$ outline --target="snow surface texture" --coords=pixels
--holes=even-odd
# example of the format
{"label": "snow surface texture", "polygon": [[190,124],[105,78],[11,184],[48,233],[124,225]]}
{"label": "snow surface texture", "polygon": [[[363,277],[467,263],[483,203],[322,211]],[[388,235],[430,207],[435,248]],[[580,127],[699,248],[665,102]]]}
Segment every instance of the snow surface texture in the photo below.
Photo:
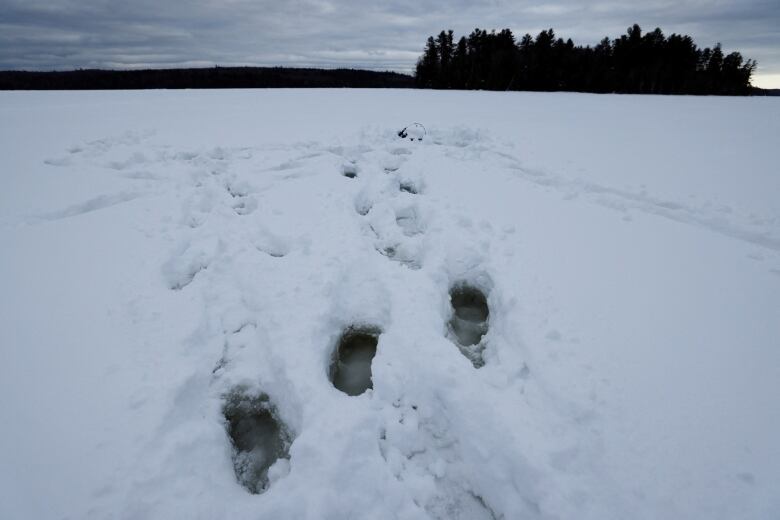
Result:
{"label": "snow surface texture", "polygon": [[[777,100],[559,94],[352,90],[1,93],[0,298],[0,518],[515,519],[767,519],[780,517],[780,179],[777,162],[780,104]],[[355,363],[341,346],[348,331],[371,331],[377,345],[363,337]],[[424,141],[401,139],[396,132],[413,121],[425,122]]]}

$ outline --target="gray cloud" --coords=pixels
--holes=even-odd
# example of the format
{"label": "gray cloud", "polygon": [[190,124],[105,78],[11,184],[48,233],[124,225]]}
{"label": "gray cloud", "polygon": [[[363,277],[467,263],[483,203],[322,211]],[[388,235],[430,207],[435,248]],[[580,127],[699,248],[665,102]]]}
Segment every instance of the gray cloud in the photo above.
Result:
{"label": "gray cloud", "polygon": [[449,27],[461,36],[476,28],[511,28],[518,36],[551,27],[562,37],[571,37],[577,44],[594,44],[606,35],[613,39],[636,21],[647,31],[659,26],[668,34],[673,32],[690,34],[702,48],[721,42],[726,51],[739,50],[744,55],[758,60],[760,73],[780,73],[780,3],[776,0],[634,0],[618,2],[613,0],[537,2],[517,0],[485,0],[438,2],[430,0],[388,0],[381,2],[350,0],[180,0],[0,0],[0,69],[46,70],[96,67],[111,68],[230,65],[281,65],[335,67],[340,66],[411,71],[427,37]]}

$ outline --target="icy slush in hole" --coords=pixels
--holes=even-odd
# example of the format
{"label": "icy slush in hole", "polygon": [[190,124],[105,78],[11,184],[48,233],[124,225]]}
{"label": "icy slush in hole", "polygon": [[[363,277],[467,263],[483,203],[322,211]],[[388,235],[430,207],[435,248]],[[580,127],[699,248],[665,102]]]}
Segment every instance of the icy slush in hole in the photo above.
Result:
{"label": "icy slush in hole", "polygon": [[474,287],[464,284],[460,284],[453,287],[450,291],[450,296],[453,313],[449,323],[450,328],[462,353],[469,358],[476,368],[483,366],[482,351],[485,347],[481,345],[482,337],[487,333],[489,312],[486,297],[482,291]]}
{"label": "icy slush in hole", "polygon": [[247,394],[245,388],[236,388],[227,395],[223,410],[228,432],[233,448],[233,464],[238,482],[253,494],[263,493],[268,487],[268,470],[278,459],[288,459],[291,437],[286,427],[277,417],[277,413],[268,396],[263,393],[255,396]]}
{"label": "icy slush in hole", "polygon": [[330,378],[335,388],[351,396],[356,396],[362,394],[368,389],[373,388],[371,365],[377,349],[378,339],[380,332],[377,328],[357,328],[351,327],[344,332],[334,353],[330,369]]}

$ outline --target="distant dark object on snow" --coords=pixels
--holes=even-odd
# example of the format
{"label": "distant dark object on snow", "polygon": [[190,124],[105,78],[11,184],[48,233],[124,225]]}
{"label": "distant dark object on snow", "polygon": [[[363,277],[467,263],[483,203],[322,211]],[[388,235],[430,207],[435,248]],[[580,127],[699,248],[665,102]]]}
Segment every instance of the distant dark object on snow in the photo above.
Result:
{"label": "distant dark object on snow", "polygon": [[406,127],[399,131],[397,135],[401,138],[404,139],[408,138],[412,141],[422,141],[427,132],[425,128],[422,124],[418,123],[414,123]]}

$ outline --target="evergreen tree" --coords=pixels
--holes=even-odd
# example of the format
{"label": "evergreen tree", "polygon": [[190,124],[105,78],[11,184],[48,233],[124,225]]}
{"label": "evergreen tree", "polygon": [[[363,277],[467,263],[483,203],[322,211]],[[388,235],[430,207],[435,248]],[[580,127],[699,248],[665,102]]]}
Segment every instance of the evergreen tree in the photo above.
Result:
{"label": "evergreen tree", "polygon": [[436,38],[429,38],[423,55],[417,63],[417,85],[429,88],[457,88],[503,90],[552,90],[668,94],[747,94],[751,91],[750,80],[756,65],[755,60],[746,60],[736,51],[724,57],[720,44],[712,48],[699,49],[690,36],[673,34],[667,38],[659,28],[644,34],[639,25],[633,24],[624,34],[613,40],[604,37],[594,48],[577,46],[569,39],[557,38],[552,28],[540,32],[535,38],[526,33],[517,43],[510,29],[489,31],[477,28],[466,38],[462,36],[454,46],[453,31],[441,31]]}
{"label": "evergreen tree", "polygon": [[453,47],[453,30],[448,31],[441,31],[436,40],[436,48],[438,56],[438,66],[439,74],[435,82],[435,88],[451,88],[453,75],[452,64],[454,50]]}
{"label": "evergreen tree", "polygon": [[467,41],[465,37],[461,37],[458,42],[453,54],[452,67],[452,88],[459,89],[469,88],[467,84],[469,59],[468,52]]}
{"label": "evergreen tree", "polygon": [[419,87],[428,88],[435,88],[439,74],[439,60],[437,47],[433,37],[429,37],[426,46],[423,56],[418,60],[415,77]]}

